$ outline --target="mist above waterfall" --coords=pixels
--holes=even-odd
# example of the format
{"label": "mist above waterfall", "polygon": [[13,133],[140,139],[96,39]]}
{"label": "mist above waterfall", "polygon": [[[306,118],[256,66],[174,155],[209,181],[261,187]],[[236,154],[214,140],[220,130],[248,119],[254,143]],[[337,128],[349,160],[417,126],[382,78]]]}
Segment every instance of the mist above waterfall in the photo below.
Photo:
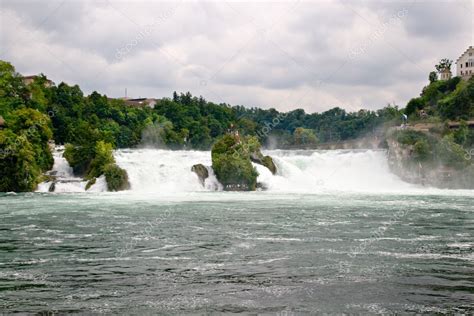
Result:
{"label": "mist above waterfall", "polygon": [[165,144],[166,131],[170,128],[170,122],[160,123],[156,122],[148,125],[143,129],[141,140],[140,147],[160,148],[164,149],[168,147]]}

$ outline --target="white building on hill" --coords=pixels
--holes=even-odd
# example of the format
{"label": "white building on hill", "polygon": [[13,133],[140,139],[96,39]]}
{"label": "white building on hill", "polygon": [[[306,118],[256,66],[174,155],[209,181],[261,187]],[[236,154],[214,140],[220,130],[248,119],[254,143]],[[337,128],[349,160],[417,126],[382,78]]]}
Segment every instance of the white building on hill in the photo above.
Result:
{"label": "white building on hill", "polygon": [[457,76],[459,76],[466,80],[470,79],[474,73],[474,50],[473,46],[469,46],[469,47],[456,61]]}

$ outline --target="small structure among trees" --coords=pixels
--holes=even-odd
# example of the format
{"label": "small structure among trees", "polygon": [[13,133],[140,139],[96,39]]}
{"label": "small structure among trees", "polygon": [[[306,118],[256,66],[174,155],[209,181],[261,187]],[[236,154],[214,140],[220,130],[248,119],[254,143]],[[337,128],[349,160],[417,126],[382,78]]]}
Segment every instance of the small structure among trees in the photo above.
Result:
{"label": "small structure among trees", "polygon": [[435,67],[438,72],[440,75],[440,80],[447,80],[451,79],[452,75],[451,70],[451,66],[453,61],[447,58],[445,58],[440,60],[439,65],[438,63]]}

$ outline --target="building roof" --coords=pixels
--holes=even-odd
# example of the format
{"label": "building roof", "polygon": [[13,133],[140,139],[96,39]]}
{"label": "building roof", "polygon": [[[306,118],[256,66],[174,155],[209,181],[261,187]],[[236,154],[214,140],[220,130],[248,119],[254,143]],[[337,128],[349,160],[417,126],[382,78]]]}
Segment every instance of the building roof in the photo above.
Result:
{"label": "building roof", "polygon": [[462,53],[460,57],[456,60],[456,64],[467,52],[468,54],[469,50],[473,49],[473,46],[469,46],[466,50],[466,51]]}
{"label": "building roof", "polygon": [[125,105],[138,107],[142,107],[153,105],[161,101],[159,100],[161,99],[151,98],[133,98],[122,97],[118,98],[108,98],[108,100],[121,100],[123,101]]}
{"label": "building roof", "polygon": [[4,116],[0,116],[0,126],[4,126],[5,125],[5,121],[3,117]]}
{"label": "building roof", "polygon": [[125,104],[129,106],[135,106],[139,107],[146,106],[146,104],[142,103],[143,102],[128,100],[124,100]]}
{"label": "building roof", "polygon": [[[30,75],[28,76],[24,76],[21,78],[26,79],[32,79],[34,80],[40,78],[40,76],[38,75]],[[49,79],[46,79],[47,82],[52,83],[53,83],[53,81]]]}

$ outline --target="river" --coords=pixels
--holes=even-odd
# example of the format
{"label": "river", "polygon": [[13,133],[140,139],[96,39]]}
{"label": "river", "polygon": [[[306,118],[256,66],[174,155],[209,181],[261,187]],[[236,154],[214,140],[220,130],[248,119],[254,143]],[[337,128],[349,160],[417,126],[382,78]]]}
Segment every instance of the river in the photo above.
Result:
{"label": "river", "polygon": [[[397,313],[468,313],[474,311],[474,202],[474,191],[442,190],[415,186],[405,183],[389,172],[384,151],[270,151],[279,170],[277,177],[258,165],[259,180],[269,189],[255,192],[222,192],[217,181],[211,176],[203,188],[189,168],[196,163],[210,164],[210,152],[135,149],[115,151],[116,162],[128,172],[132,187],[130,191],[114,193],[102,192],[105,187],[101,181],[89,192],[84,192],[84,184],[74,178],[57,153],[55,168],[67,181],[57,184],[55,193],[40,192],[18,194],[0,193],[0,281],[0,310],[7,313],[19,312],[52,315],[70,312],[131,314],[136,315],[168,314],[243,313],[286,315],[325,313],[384,314]],[[48,191],[45,183],[38,191]]]}

